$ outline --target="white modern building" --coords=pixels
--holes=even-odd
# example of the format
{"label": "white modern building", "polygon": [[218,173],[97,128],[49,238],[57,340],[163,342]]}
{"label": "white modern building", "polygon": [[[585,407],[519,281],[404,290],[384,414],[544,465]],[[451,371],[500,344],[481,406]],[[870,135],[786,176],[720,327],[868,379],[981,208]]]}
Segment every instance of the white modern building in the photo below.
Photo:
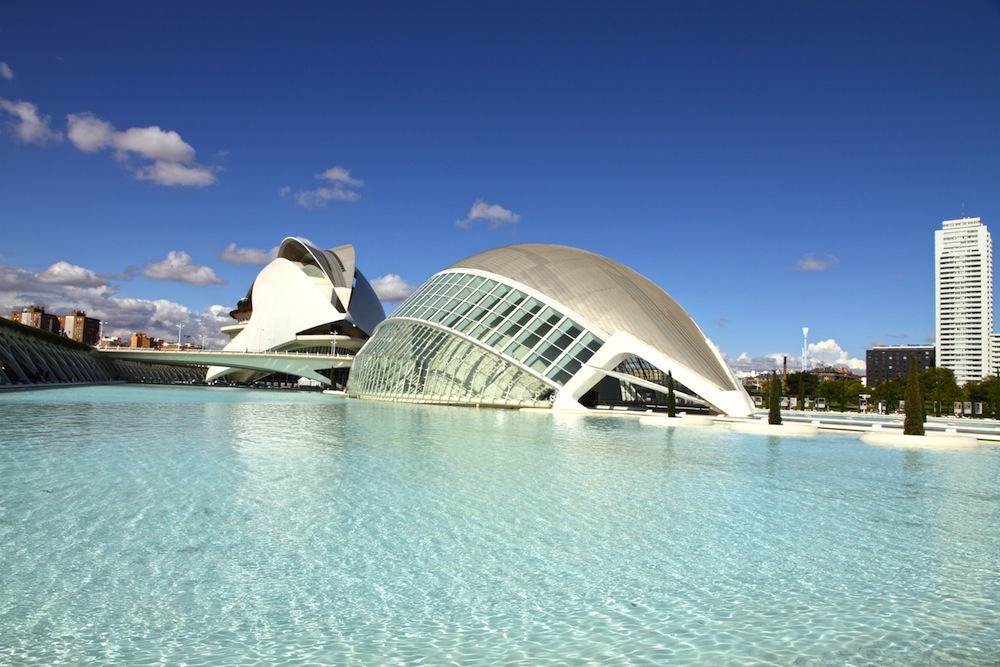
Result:
{"label": "white modern building", "polygon": [[[230,338],[223,351],[242,352],[315,352],[333,355],[354,354],[363,346],[375,328],[385,317],[383,308],[373,289],[355,264],[355,248],[350,244],[327,250],[321,250],[296,237],[288,237],[281,243],[276,258],[261,270],[245,296],[231,314],[237,322],[222,329]],[[206,378],[210,381],[223,378],[233,382],[250,382],[267,373],[230,367],[210,367]],[[333,365],[321,372],[333,374]],[[337,385],[335,378],[330,377],[331,383]]]}
{"label": "white modern building", "polygon": [[935,294],[937,365],[954,371],[958,384],[981,379],[991,373],[991,347],[993,327],[993,272],[991,236],[986,226],[979,217],[944,221],[942,229],[935,231]]}
{"label": "white modern building", "polygon": [[434,275],[381,324],[355,358],[347,389],[349,397],[401,402],[508,407],[583,409],[610,407],[646,409],[663,404],[670,373],[679,405],[708,412],[744,416],[753,415],[754,405],[717,350],[682,307],[652,281],[615,261],[583,250],[558,245],[530,244],[504,247],[474,255]]}

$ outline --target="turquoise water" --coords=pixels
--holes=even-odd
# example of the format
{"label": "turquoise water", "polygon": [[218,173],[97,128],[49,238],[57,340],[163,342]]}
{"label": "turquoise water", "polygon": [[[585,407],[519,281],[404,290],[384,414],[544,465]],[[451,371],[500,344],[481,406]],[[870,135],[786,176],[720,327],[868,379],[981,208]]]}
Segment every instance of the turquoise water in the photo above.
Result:
{"label": "turquoise water", "polygon": [[354,402],[319,394],[130,385],[0,394],[0,664],[227,665],[246,664],[359,665],[998,664],[1000,659],[1000,448],[987,447],[952,452],[875,447],[845,435],[806,438],[739,435],[720,428],[662,428],[628,419]]}

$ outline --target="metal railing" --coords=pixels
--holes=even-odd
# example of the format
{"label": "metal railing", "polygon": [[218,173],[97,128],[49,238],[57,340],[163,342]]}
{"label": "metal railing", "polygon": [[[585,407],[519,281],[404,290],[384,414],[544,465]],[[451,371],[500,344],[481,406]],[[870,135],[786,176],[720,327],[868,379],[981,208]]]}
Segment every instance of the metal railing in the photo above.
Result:
{"label": "metal railing", "polygon": [[169,354],[182,353],[186,354],[239,355],[265,355],[288,356],[316,356],[349,357],[356,356],[353,351],[339,349],[334,351],[312,350],[308,351],[300,350],[278,351],[253,351],[190,349],[170,349],[166,350],[150,348],[111,347],[107,348],[98,348],[98,352],[119,352],[153,354]]}

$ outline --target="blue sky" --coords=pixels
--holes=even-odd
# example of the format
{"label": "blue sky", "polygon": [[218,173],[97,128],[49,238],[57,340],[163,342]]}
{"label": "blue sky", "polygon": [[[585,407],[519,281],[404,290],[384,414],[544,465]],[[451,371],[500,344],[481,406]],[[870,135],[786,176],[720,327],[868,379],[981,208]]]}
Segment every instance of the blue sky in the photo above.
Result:
{"label": "blue sky", "polygon": [[801,354],[803,325],[810,327],[811,359],[857,364],[871,344],[925,343],[933,334],[933,231],[946,219],[977,215],[1000,233],[1000,5],[996,2],[715,2],[537,3],[255,2],[85,3],[7,0],[0,13],[0,309],[39,303],[58,313],[77,306],[108,322],[107,332],[142,331],[174,340],[179,323],[194,340],[223,341],[217,330],[284,236],[303,236],[322,248],[354,243],[362,272],[378,286],[388,308],[435,272],[479,250],[515,243],[558,242],[612,257],[649,277],[675,298],[736,367],[763,366],[785,354],[794,368]]}

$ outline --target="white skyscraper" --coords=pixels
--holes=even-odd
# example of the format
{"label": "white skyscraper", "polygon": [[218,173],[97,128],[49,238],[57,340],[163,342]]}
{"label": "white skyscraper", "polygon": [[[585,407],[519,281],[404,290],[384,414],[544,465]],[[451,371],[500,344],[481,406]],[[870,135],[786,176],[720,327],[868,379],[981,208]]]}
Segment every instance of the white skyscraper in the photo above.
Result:
{"label": "white skyscraper", "polygon": [[981,379],[991,373],[991,338],[993,327],[992,241],[987,228],[979,218],[964,218],[943,222],[943,228],[935,232],[935,288],[937,365],[954,371],[958,384]]}

